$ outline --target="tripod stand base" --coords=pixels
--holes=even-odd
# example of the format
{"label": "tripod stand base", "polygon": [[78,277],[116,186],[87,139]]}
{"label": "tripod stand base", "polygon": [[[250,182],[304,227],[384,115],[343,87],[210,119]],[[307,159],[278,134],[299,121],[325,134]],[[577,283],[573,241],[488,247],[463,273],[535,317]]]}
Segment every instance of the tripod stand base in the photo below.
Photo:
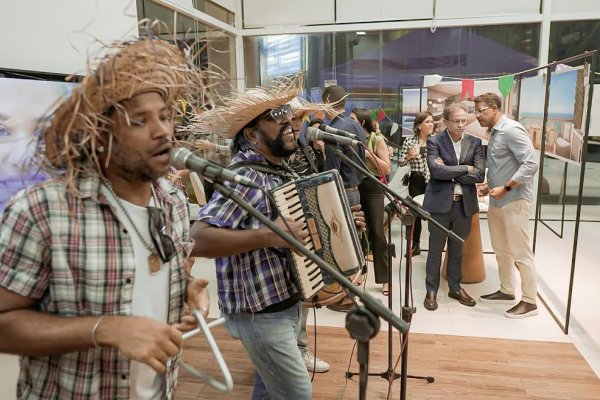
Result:
{"label": "tripod stand base", "polygon": [[407,375],[407,378],[417,379],[426,380],[428,384],[429,383],[433,383],[435,379],[434,377],[430,376],[421,376]]}
{"label": "tripod stand base", "polygon": [[[368,376],[378,376],[382,378],[391,382],[401,377],[401,375],[392,370],[388,370],[380,373],[368,373]],[[428,384],[429,383],[433,383],[435,380],[435,378],[431,376],[423,376],[407,375],[407,378],[426,380]],[[356,375],[360,374],[356,372],[346,372],[346,378],[351,378]]]}
{"label": "tripod stand base", "polygon": [[[380,373],[368,373],[368,376],[378,376],[388,381],[388,382],[392,382],[397,379],[398,379],[402,376],[393,370],[388,370]],[[346,372],[346,378],[350,378],[354,376],[355,375],[359,375],[359,373],[353,372]]]}

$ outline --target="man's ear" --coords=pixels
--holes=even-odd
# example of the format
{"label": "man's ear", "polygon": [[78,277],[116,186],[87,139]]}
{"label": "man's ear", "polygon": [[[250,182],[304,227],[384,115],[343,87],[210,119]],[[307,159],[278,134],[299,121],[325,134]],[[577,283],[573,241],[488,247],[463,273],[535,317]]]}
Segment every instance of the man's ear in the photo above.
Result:
{"label": "man's ear", "polygon": [[257,144],[257,138],[256,131],[251,127],[245,127],[243,131],[243,134],[248,143],[253,144]]}

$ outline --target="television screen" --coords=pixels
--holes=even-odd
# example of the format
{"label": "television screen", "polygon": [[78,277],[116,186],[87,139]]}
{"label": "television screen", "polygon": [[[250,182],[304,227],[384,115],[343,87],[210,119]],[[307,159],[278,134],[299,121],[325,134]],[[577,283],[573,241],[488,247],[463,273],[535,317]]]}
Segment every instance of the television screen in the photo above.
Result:
{"label": "television screen", "polygon": [[48,178],[34,162],[37,141],[39,136],[40,123],[49,117],[62,98],[68,96],[74,84],[70,83],[37,80],[6,78],[0,78],[0,214],[1,216],[10,198],[21,189],[34,185]]}

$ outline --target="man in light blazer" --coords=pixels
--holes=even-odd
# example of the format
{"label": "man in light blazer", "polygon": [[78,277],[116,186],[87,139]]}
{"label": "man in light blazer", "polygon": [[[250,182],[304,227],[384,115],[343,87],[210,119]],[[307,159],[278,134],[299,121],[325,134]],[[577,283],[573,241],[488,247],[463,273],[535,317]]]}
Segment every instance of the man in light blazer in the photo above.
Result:
{"label": "man in light blazer", "polygon": [[[463,104],[453,104],[444,109],[444,118],[447,129],[429,138],[427,144],[427,161],[431,177],[425,193],[423,208],[430,213],[432,218],[464,239],[469,235],[472,216],[479,211],[477,196],[476,183],[483,182],[485,174],[484,156],[481,139],[464,133],[467,122],[467,110]],[[440,268],[443,250],[448,236],[430,224],[429,248],[426,266],[426,294],[424,302],[425,308],[432,311],[437,309],[437,293],[440,282]],[[461,277],[462,245],[453,240],[448,240],[447,275],[449,290],[448,296],[466,306],[473,306],[477,303],[460,286]]]}

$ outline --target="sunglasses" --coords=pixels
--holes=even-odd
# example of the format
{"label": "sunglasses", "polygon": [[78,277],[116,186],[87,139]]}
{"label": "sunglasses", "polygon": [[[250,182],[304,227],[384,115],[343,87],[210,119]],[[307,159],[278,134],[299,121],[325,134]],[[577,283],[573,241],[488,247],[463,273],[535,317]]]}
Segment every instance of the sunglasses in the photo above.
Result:
{"label": "sunglasses", "polygon": [[152,239],[153,242],[163,263],[169,262],[176,254],[176,250],[174,242],[172,238],[166,234],[166,224],[164,216],[160,208],[152,207],[148,207],[149,217],[149,226]]}
{"label": "sunglasses", "polygon": [[294,115],[291,106],[288,104],[272,109],[266,111],[257,118],[257,120],[264,118],[268,116],[277,124],[282,124],[289,121],[289,120],[293,119]]}

